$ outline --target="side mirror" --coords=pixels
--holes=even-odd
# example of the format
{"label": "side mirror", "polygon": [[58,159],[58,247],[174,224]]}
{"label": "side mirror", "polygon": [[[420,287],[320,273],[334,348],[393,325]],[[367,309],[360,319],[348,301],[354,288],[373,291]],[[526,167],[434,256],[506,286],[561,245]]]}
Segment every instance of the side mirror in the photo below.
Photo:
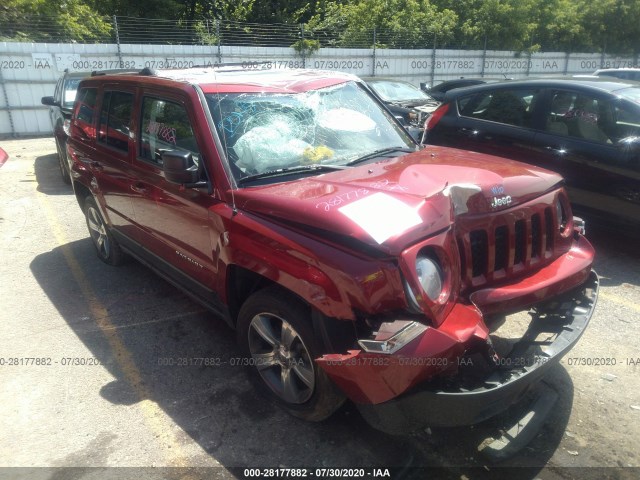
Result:
{"label": "side mirror", "polygon": [[166,180],[172,183],[189,185],[198,183],[199,177],[198,167],[194,164],[191,152],[180,150],[170,150],[162,153],[163,170],[165,175]]}
{"label": "side mirror", "polygon": [[428,83],[424,82],[420,82],[420,89],[425,92],[427,92],[430,90],[430,86]]}
{"label": "side mirror", "polygon": [[43,105],[52,106],[59,106],[58,102],[56,102],[53,96],[46,96],[41,98],[41,102]]}

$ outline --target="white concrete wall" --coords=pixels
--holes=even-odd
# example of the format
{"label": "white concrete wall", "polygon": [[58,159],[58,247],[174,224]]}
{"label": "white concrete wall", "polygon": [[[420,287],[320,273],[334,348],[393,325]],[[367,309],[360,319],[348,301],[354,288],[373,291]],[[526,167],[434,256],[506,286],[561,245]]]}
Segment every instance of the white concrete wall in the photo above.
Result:
{"label": "white concrete wall", "polygon": [[505,75],[512,78],[553,74],[590,74],[597,68],[633,66],[634,58],[604,56],[597,54],[567,54],[560,52],[546,52],[529,56],[511,51],[449,50],[344,49],[323,48],[304,60],[291,48],[283,47],[198,46],[186,45],[89,44],[56,44],[0,42],[0,135],[24,136],[51,133],[47,108],[40,104],[41,96],[52,95],[56,81],[66,68],[72,71],[87,71],[123,68],[140,69],[147,67],[162,69],[235,62],[244,63],[245,68],[258,68],[253,62],[270,62],[269,68],[297,68],[302,67],[343,71],[362,76],[388,76],[407,80],[417,85],[421,82],[434,83],[462,76],[478,76],[497,77]]}

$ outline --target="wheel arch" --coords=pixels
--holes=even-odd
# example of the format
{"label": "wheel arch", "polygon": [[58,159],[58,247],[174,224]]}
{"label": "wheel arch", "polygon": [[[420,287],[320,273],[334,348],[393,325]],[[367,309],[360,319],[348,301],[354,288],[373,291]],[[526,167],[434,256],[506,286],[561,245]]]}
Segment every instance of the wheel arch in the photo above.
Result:
{"label": "wheel arch", "polygon": [[237,326],[238,315],[242,306],[252,294],[268,288],[274,288],[294,298],[308,310],[308,319],[315,335],[325,352],[338,352],[343,353],[355,343],[357,336],[356,325],[353,320],[344,320],[331,317],[326,315],[300,295],[279,283],[256,272],[237,265],[230,265],[227,269],[227,303],[234,327]]}

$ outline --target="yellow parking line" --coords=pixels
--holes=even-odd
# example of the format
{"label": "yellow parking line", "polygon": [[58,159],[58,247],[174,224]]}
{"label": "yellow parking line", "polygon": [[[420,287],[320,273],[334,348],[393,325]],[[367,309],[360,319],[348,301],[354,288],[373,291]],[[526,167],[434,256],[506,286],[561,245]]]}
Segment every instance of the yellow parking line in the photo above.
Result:
{"label": "yellow parking line", "polygon": [[625,299],[616,295],[611,294],[600,291],[598,295],[601,298],[625,306],[625,307],[640,313],[640,306]]}
{"label": "yellow parking line", "polygon": [[151,398],[151,392],[144,384],[140,373],[132,357],[117,332],[116,326],[112,323],[107,310],[94,293],[82,267],[68,245],[69,241],[59,222],[55,213],[46,195],[37,192],[36,196],[42,206],[54,236],[69,268],[84,297],[87,302],[91,313],[99,328],[105,337],[112,351],[115,361],[139,399],[138,406],[142,412],[146,423],[154,436],[170,450],[171,454],[169,466],[183,467],[188,465],[186,456],[182,451],[179,442],[172,433],[173,422],[157,404]]}

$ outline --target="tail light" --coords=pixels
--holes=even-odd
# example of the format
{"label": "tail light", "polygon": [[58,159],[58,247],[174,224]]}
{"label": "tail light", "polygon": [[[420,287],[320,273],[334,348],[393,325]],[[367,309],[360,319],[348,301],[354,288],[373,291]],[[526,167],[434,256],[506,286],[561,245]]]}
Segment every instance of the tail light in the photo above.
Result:
{"label": "tail light", "polygon": [[425,130],[432,129],[442,118],[448,111],[450,107],[449,103],[443,104],[434,111],[425,122]]}

